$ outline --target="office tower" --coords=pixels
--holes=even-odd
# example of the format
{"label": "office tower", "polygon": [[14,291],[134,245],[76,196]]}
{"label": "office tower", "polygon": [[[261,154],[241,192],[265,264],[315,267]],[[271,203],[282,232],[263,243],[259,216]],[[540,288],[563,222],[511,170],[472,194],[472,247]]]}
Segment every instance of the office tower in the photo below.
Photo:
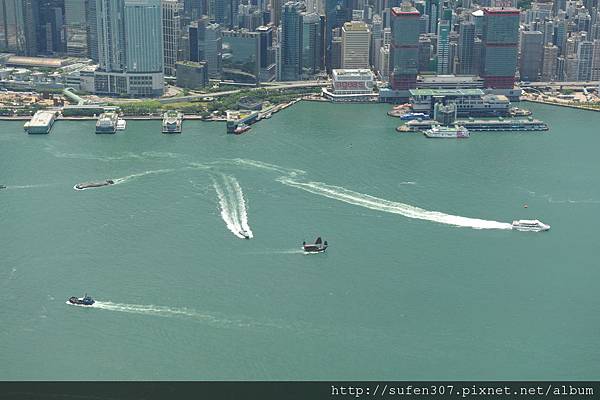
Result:
{"label": "office tower", "polygon": [[303,26],[302,31],[302,65],[303,75],[308,76],[319,73],[324,67],[324,55],[323,50],[324,36],[324,20],[317,13],[307,13],[302,15],[302,22]]}
{"label": "office tower", "polygon": [[596,81],[600,80],[600,40],[594,40],[593,43],[593,51],[592,62],[591,79],[592,81]]}
{"label": "office tower", "polygon": [[437,33],[437,25],[439,20],[441,16],[441,4],[440,0],[426,0],[425,9],[426,14],[429,18],[429,22],[427,28],[427,33]]}
{"label": "office tower", "polygon": [[66,53],[65,23],[64,15],[65,11],[65,4],[64,0],[38,0],[32,4],[38,9],[33,11],[36,16],[35,22],[36,26],[37,43],[36,54],[62,54]]}
{"label": "office tower", "polygon": [[438,25],[437,38],[437,74],[442,75],[449,73],[450,66],[449,45],[449,41],[450,25],[447,20],[441,20]]}
{"label": "office tower", "polygon": [[551,20],[549,20],[544,22],[543,27],[543,32],[544,36],[543,41],[544,45],[550,43],[554,43],[554,22]]}
{"label": "office tower", "polygon": [[66,53],[71,56],[80,57],[89,57],[88,42],[88,35],[86,19],[86,15],[88,0],[64,0],[65,14]]}
{"label": "office tower", "polygon": [[547,82],[556,80],[557,76],[557,67],[559,52],[559,50],[557,46],[550,44],[546,44],[544,47],[542,70],[541,80]]}
{"label": "office tower", "polygon": [[261,26],[256,29],[256,32],[259,33],[260,39],[260,62],[259,60],[260,73],[259,80],[262,82],[268,82],[274,80],[276,77],[277,70],[276,55],[276,50],[273,45],[274,28],[271,26]]}
{"label": "office tower", "polygon": [[86,21],[87,25],[86,27],[87,39],[88,57],[92,59],[94,62],[99,63],[98,33],[98,29],[97,0],[87,0],[85,12],[86,12]]}
{"label": "office tower", "polygon": [[325,30],[326,64],[329,71],[334,67],[331,62],[331,58],[333,55],[332,43],[333,37],[333,30],[337,28],[341,28],[345,22],[350,22],[352,15],[352,8],[351,0],[325,0],[325,17],[326,25]]}
{"label": "office tower", "polygon": [[207,15],[208,11],[208,0],[183,0],[183,5],[182,3],[183,8],[181,11],[183,15],[187,18],[187,20],[193,21],[198,19],[203,15]]}
{"label": "office tower", "polygon": [[179,42],[181,34],[181,20],[182,4],[177,0],[161,0],[162,13],[163,31],[164,71],[165,75],[170,76],[175,76],[176,72],[176,63],[178,59],[179,47]]}
{"label": "office tower", "polygon": [[432,42],[431,37],[423,35],[419,37],[418,52],[419,61],[418,62],[418,72],[430,71],[432,68],[432,61],[433,51],[434,47]]}
{"label": "office tower", "polygon": [[281,80],[286,81],[292,81],[299,80],[302,69],[302,46],[301,42],[303,37],[302,11],[303,3],[299,2],[290,1],[284,4],[281,21],[282,29],[280,45],[281,47]]}
{"label": "office tower", "polygon": [[539,31],[521,31],[521,52],[519,68],[520,74],[520,79],[523,81],[538,81],[542,68],[542,62],[544,50],[543,33]]}
{"label": "office tower", "polygon": [[162,14],[160,0],[96,0],[95,9],[97,29],[99,69],[95,74],[95,89],[97,93],[106,94],[135,96],[140,97],[159,96],[164,92]]}
{"label": "office tower", "polygon": [[594,47],[593,42],[589,41],[583,41],[579,43],[577,52],[578,68],[577,76],[576,81],[587,81],[591,80],[592,71],[593,53]]}
{"label": "office tower", "polygon": [[460,24],[458,47],[458,69],[457,73],[467,75],[473,74],[473,56],[475,36],[475,24],[472,22],[465,21]]}
{"label": "office tower", "polygon": [[34,56],[37,52],[37,35],[36,28],[39,22],[38,8],[36,4],[35,0],[0,0],[0,51],[11,52],[21,55]]}
{"label": "office tower", "polygon": [[240,0],[216,0],[215,3],[214,19],[216,23],[224,27],[229,28],[238,27],[238,15]]}
{"label": "office tower", "polygon": [[490,9],[485,9],[484,14],[482,66],[481,74],[484,79],[484,87],[491,88],[512,89],[514,86],[515,75],[517,63],[519,32],[519,11],[515,9],[488,8]]}
{"label": "office tower", "polygon": [[222,32],[223,48],[223,55],[222,60],[223,68],[222,75],[224,80],[232,80],[237,82],[258,84],[260,72],[260,34],[256,32],[251,32],[244,30],[236,30],[232,31],[226,30]]}
{"label": "office tower", "polygon": [[370,48],[371,32],[367,24],[363,22],[354,21],[345,23],[342,28],[342,68],[349,69],[369,68],[369,52]]}
{"label": "office tower", "polygon": [[284,4],[284,0],[271,0],[271,23],[276,26],[279,26],[281,22],[283,6]]}
{"label": "office tower", "polygon": [[408,3],[403,3],[401,7],[396,7],[391,10],[391,28],[392,38],[390,48],[390,81],[394,90],[410,89],[415,87],[418,70],[419,53],[419,35],[420,15],[418,11]]}
{"label": "office tower", "polygon": [[220,79],[222,71],[222,58],[223,54],[222,31],[219,25],[210,23],[208,17],[205,16],[192,23],[188,29],[189,43],[189,60],[197,62],[206,62],[207,66],[208,76],[213,79]]}

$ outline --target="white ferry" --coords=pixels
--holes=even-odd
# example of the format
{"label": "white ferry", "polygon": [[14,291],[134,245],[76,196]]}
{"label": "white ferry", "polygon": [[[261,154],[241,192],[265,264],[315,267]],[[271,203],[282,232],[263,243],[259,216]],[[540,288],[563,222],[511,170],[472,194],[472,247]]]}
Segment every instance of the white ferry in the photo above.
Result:
{"label": "white ferry", "polygon": [[440,126],[436,126],[424,132],[424,133],[427,138],[467,138],[470,136],[469,132],[465,127],[461,126],[451,127]]}
{"label": "white ferry", "polygon": [[162,133],[182,133],[182,128],[183,114],[177,111],[168,111],[163,114]]}
{"label": "white ferry", "polygon": [[117,128],[118,115],[114,112],[108,112],[100,115],[97,121],[96,126],[96,133],[110,133],[112,134],[116,132]]}
{"label": "white ferry", "polygon": [[545,224],[538,220],[516,220],[512,222],[512,229],[522,231],[532,231],[537,232],[542,231],[546,231],[550,229],[550,225]]}

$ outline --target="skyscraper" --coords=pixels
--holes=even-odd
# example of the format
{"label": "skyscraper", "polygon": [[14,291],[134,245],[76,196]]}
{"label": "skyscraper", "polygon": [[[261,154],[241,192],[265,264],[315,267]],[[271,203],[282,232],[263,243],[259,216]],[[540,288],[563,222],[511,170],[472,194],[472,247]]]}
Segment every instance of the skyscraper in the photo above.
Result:
{"label": "skyscraper", "polygon": [[166,76],[175,76],[176,72],[176,63],[178,58],[179,46],[179,42],[181,34],[181,20],[182,4],[177,0],[161,0],[163,31],[164,72]]}
{"label": "skyscraper", "polygon": [[559,54],[559,50],[557,46],[550,44],[546,44],[544,47],[543,59],[541,80],[546,82],[553,81],[557,79],[557,61]]}
{"label": "skyscraper", "polygon": [[515,9],[493,8],[484,9],[484,22],[482,39],[483,43],[482,64],[483,68],[481,74],[484,79],[484,86],[489,88],[512,89],[514,85],[517,62],[519,34],[519,11]]}
{"label": "skyscraper", "polygon": [[594,47],[592,41],[586,41],[579,42],[577,53],[578,66],[577,79],[575,80],[582,81],[587,81],[591,80],[592,71],[593,53]]}
{"label": "skyscraper", "polygon": [[299,80],[302,69],[302,38],[303,34],[302,13],[301,15],[303,3],[299,2],[289,1],[284,6],[282,14],[282,29],[280,47],[281,45],[281,80],[286,81],[292,81]]}
{"label": "skyscraper", "polygon": [[521,54],[519,71],[520,69],[520,79],[524,81],[537,81],[541,75],[543,54],[543,33],[539,31],[521,31]]}
{"label": "skyscraper", "polygon": [[332,67],[331,62],[331,58],[333,54],[332,46],[333,34],[333,30],[336,28],[341,28],[345,22],[351,21],[352,15],[352,9],[351,0],[325,0],[325,24],[326,22],[325,31],[326,64],[329,71]]}
{"label": "skyscraper", "polygon": [[38,9],[33,11],[37,15],[35,20],[37,39],[36,38],[37,45],[36,54],[62,54],[66,53],[66,39],[64,34],[65,24],[65,0],[37,0],[32,4]]}
{"label": "skyscraper", "polygon": [[303,75],[309,76],[316,74],[322,70],[324,66],[324,60],[323,47],[324,39],[323,35],[324,31],[324,22],[320,15],[313,13],[307,13],[302,15],[303,22],[302,37],[302,65]]}
{"label": "skyscraper", "polygon": [[79,57],[88,57],[88,33],[86,27],[86,11],[88,0],[65,0],[65,22],[66,44],[66,51],[68,55]]}
{"label": "skyscraper", "polygon": [[442,75],[450,73],[450,64],[449,43],[450,25],[449,21],[445,20],[441,20],[438,25],[437,36],[437,74]]}
{"label": "skyscraper", "polygon": [[98,37],[99,70],[95,73],[95,85],[97,93],[145,97],[162,95],[164,89],[162,16],[160,0],[95,0]]}
{"label": "skyscraper", "polygon": [[367,24],[363,22],[354,21],[345,23],[342,28],[342,68],[349,69],[369,68],[369,55],[371,36],[371,32]]}
{"label": "skyscraper", "polygon": [[38,25],[38,10],[37,3],[33,0],[0,0],[0,51],[13,52],[19,55],[26,55],[31,56],[37,54],[37,39],[36,28]]}
{"label": "skyscraper", "polygon": [[231,28],[238,26],[238,16],[240,0],[216,0],[215,3],[215,22],[219,24],[224,27]]}
{"label": "skyscraper", "polygon": [[273,25],[278,26],[279,26],[281,22],[283,5],[284,1],[282,0],[271,0],[271,21]]}
{"label": "skyscraper", "polygon": [[392,38],[390,46],[390,81],[394,90],[400,90],[414,88],[416,84],[419,57],[418,52],[419,45],[420,13],[409,3],[405,3],[400,7],[396,7],[391,10],[391,28]]}
{"label": "skyscraper", "polygon": [[465,21],[460,24],[458,47],[458,60],[459,62],[458,73],[468,75],[473,73],[473,58],[475,35],[475,23]]}

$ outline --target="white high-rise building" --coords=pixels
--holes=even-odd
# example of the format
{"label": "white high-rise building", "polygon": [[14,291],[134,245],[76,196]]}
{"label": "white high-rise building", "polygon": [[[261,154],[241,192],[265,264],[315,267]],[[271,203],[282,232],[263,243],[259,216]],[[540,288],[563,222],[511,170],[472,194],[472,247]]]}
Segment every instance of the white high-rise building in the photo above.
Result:
{"label": "white high-rise building", "polygon": [[176,68],[175,65],[177,61],[179,48],[179,42],[181,34],[181,27],[180,16],[183,9],[183,3],[181,3],[177,0],[162,0],[161,3],[162,11],[163,33],[164,70],[165,75],[170,76],[175,76],[176,72]]}
{"label": "white high-rise building", "polygon": [[354,21],[352,22],[346,22],[342,29],[342,68],[347,69],[353,69],[370,68],[369,61],[369,56],[371,36],[371,32],[367,24],[363,22]]}

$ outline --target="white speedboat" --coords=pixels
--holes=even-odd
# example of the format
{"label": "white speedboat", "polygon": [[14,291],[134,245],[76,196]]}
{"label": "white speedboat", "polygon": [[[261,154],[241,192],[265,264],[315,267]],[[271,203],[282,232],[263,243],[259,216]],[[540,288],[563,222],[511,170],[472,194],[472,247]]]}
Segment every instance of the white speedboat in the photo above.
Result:
{"label": "white speedboat", "polygon": [[537,232],[542,231],[546,231],[550,229],[550,225],[545,224],[538,220],[516,220],[512,222],[512,228],[516,230],[523,231],[532,231]]}

